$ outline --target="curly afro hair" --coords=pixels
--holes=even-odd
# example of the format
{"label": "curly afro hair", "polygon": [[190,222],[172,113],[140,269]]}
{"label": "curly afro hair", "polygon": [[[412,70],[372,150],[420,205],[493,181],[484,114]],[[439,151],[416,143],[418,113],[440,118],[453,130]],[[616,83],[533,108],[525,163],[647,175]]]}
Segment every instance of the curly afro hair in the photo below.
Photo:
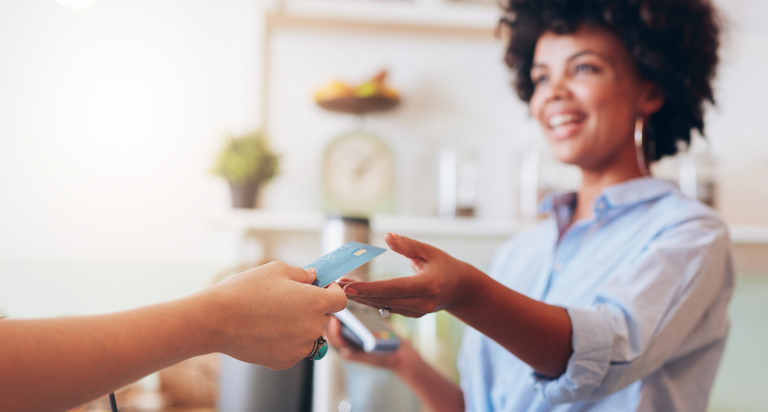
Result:
{"label": "curly afro hair", "polygon": [[704,133],[704,105],[706,100],[715,105],[712,84],[718,61],[720,23],[716,11],[709,0],[508,0],[500,26],[510,28],[510,35],[505,60],[515,75],[514,85],[519,96],[524,102],[529,102],[534,89],[530,74],[537,40],[546,30],[561,34],[573,33],[583,24],[600,26],[614,33],[623,43],[632,56],[642,77],[654,83],[664,95],[665,101],[661,109],[649,118],[646,125],[646,136],[654,147],[653,160],[677,153],[678,140],[690,144],[692,128]]}

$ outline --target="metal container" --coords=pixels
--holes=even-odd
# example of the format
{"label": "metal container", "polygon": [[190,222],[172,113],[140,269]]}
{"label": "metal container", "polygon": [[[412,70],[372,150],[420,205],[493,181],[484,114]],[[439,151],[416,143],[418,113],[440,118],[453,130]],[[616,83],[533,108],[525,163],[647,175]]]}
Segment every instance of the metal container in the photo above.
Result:
{"label": "metal container", "polygon": [[[313,407],[313,412],[337,412],[340,406],[348,402],[345,395],[345,368],[342,360],[335,351],[329,351],[325,358],[314,366]],[[348,217],[333,215],[328,217],[324,223],[322,231],[322,248],[324,254],[332,251],[350,241],[369,243],[370,231],[369,219],[357,217]],[[360,280],[369,280],[368,263],[345,275]]]}
{"label": "metal container", "polygon": [[219,387],[218,412],[251,412],[270,411],[293,412],[311,412],[312,386],[312,361],[307,359],[303,360],[293,367],[286,370],[273,370],[263,366],[246,363],[225,355],[221,355]]}

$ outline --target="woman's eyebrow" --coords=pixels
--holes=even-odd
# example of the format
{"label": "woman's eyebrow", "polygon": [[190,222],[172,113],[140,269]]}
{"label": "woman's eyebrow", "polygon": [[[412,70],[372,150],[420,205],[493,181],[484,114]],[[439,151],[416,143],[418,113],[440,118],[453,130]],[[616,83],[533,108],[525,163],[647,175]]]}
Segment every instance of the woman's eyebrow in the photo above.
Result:
{"label": "woman's eyebrow", "polygon": [[580,57],[584,55],[593,55],[601,59],[602,60],[608,61],[609,59],[604,55],[603,54],[596,51],[590,50],[585,50],[574,54],[566,60],[571,61]]}
{"label": "woman's eyebrow", "polygon": [[[594,55],[599,58],[603,60],[608,61],[608,59],[602,54],[596,51],[590,50],[585,50],[576,53],[568,57],[567,60],[569,62],[580,57],[584,55]],[[545,68],[549,66],[545,63],[542,63],[534,61],[531,66],[531,70],[539,68]]]}
{"label": "woman's eyebrow", "polygon": [[[611,65],[613,65],[612,61],[603,54],[599,52],[592,50],[585,50],[576,53],[568,57],[566,60],[569,63],[574,60],[582,56],[587,55],[593,55]],[[545,69],[549,67],[548,64],[534,61],[529,72],[538,69]]]}

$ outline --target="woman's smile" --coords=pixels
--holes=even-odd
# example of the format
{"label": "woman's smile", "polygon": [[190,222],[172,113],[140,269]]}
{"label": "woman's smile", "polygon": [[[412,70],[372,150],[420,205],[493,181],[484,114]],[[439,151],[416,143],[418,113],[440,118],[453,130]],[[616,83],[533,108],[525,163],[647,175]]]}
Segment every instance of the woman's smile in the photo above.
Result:
{"label": "woman's smile", "polygon": [[554,141],[564,140],[572,137],[579,133],[584,127],[587,117],[585,113],[576,111],[558,111],[547,116],[546,125],[547,133],[550,139]]}

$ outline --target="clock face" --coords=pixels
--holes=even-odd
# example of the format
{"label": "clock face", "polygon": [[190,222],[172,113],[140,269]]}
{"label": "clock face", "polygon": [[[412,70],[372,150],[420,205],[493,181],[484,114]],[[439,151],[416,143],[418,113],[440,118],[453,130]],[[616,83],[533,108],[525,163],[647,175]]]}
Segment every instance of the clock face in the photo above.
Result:
{"label": "clock face", "polygon": [[375,137],[364,133],[357,132],[339,137],[328,146],[323,162],[323,181],[328,199],[338,211],[349,213],[370,213],[389,198],[393,185],[394,166],[392,154],[382,141]]}

